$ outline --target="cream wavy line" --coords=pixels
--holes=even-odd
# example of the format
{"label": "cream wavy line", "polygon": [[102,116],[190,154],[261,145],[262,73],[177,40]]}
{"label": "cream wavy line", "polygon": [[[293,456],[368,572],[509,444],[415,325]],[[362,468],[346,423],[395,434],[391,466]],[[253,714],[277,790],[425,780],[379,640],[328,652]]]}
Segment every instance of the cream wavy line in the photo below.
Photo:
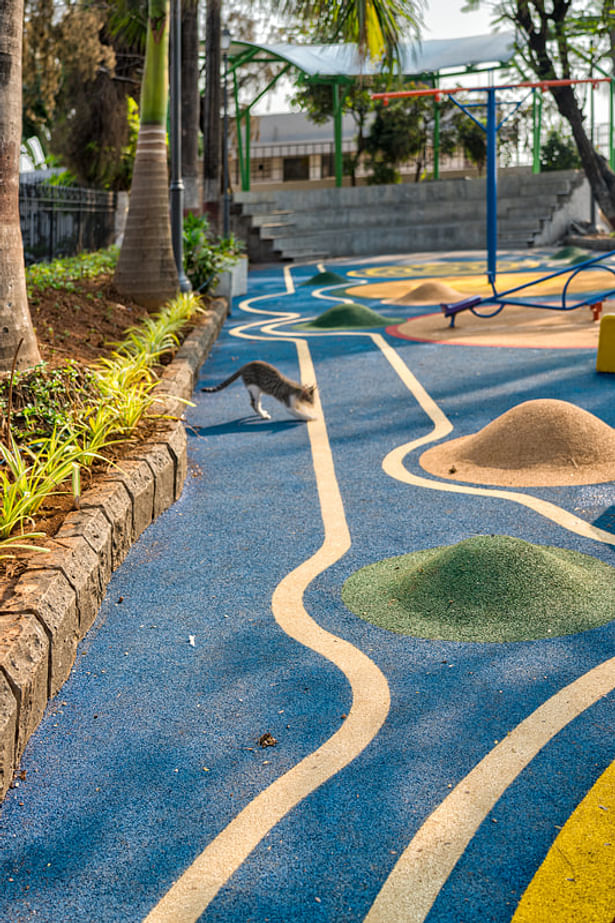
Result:
{"label": "cream wavy line", "polygon": [[[274,618],[288,636],[329,660],[344,674],[352,690],[352,704],[344,723],[326,742],[256,796],[208,845],[147,916],[144,923],[195,923],[218,892],[272,828],[304,799],[355,759],[375,737],[388,715],[390,704],[389,688],[384,675],[368,657],[348,642],[324,630],[310,616],[303,606],[303,594],[312,580],[342,557],[351,544],[321,405],[317,396],[315,409],[319,417],[307,425],[324,529],[324,540],[319,550],[285,577],[275,589],[272,600]],[[304,340],[287,338],[296,344],[302,378],[316,380],[309,348]],[[251,338],[246,331],[260,322],[231,330],[234,335]],[[248,300],[243,310],[252,310]]]}
{"label": "cream wavy line", "polygon": [[363,923],[423,923],[440,891],[480,825],[509,786],[553,737],[579,715],[615,688],[615,658],[610,658],[552,696],[519,724],[465,776],[424,822],[392,870]]}
{"label": "cream wavy line", "polygon": [[[570,532],[606,544],[615,546],[615,536],[611,533],[596,527],[555,504],[537,497],[516,491],[480,487],[432,479],[414,474],[407,469],[403,463],[406,456],[421,446],[439,440],[452,431],[453,426],[443,412],[397,353],[380,334],[359,331],[353,332],[335,331],[335,336],[365,336],[371,338],[433,423],[433,429],[424,436],[397,447],[387,454],[382,463],[383,471],[396,480],[425,489],[501,499],[523,505]],[[308,336],[330,336],[333,334],[309,331]],[[273,324],[263,328],[274,334]],[[288,321],[275,321],[275,326]]]}
{"label": "cream wavy line", "polygon": [[[449,876],[477,829],[506,789],[542,748],[564,727],[598,699],[615,689],[615,658],[595,668],[556,694],[523,721],[463,779],[420,828],[394,867],[365,919],[365,923],[422,923]],[[505,499],[524,505],[566,529],[582,536],[615,546],[615,536],[588,523],[554,504],[522,493],[435,481],[412,474],[403,465],[404,457],[420,446],[444,437],[453,429],[452,424],[402,360],[381,335],[362,333],[371,337],[433,423],[433,431],[390,452],[383,461],[383,470],[397,480],[422,488]]]}

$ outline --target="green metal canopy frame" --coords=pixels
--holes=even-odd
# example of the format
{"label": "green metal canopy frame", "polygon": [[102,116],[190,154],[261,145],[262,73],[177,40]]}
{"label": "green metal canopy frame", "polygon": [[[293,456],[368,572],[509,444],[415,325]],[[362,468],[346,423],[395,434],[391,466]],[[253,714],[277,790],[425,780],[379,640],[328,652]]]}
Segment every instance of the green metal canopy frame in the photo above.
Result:
{"label": "green metal canopy frame", "polygon": [[[342,117],[343,101],[346,90],[357,78],[377,75],[382,72],[380,67],[359,54],[357,47],[353,44],[299,45],[281,43],[262,45],[240,41],[233,41],[229,50],[229,72],[232,76],[236,111],[238,157],[242,191],[250,190],[250,127],[251,111],[259,100],[292,68],[304,74],[308,82],[332,86],[333,105],[335,184],[341,187],[343,178],[342,157]],[[515,35],[511,32],[447,40],[437,40],[401,45],[398,73],[409,79],[423,81],[436,88],[442,71],[449,77],[496,70],[505,66],[513,58]],[[247,105],[240,108],[237,71],[248,64],[271,64],[280,63],[280,69],[263,90]],[[438,179],[439,106],[434,97],[434,176]]]}

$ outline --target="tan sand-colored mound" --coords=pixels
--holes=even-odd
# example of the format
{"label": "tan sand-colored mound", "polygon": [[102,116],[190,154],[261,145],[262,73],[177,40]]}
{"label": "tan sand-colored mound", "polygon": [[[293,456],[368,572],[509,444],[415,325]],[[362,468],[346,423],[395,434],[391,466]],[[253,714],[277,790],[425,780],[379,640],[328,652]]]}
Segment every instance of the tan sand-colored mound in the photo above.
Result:
{"label": "tan sand-colored mound", "polygon": [[465,296],[457,290],[446,284],[441,282],[430,280],[419,285],[409,290],[391,301],[390,304],[406,305],[439,304],[459,301]]}
{"label": "tan sand-colored mound", "polygon": [[521,403],[502,415],[475,434],[448,441],[424,452],[419,461],[425,470],[437,476],[453,480],[502,486],[546,486],[599,483],[615,479],[615,430],[594,415],[568,402],[551,399],[541,399]]}
{"label": "tan sand-colored mound", "polygon": [[[443,342],[453,345],[486,346],[503,346],[515,348],[597,348],[600,324],[594,321],[590,308],[583,307],[567,312],[507,305],[501,312],[490,318],[476,316],[467,310],[457,315],[454,328],[449,326],[449,320],[441,313],[432,313],[409,319],[391,331],[400,337],[429,342]],[[612,313],[615,309],[612,303],[608,303],[603,313]],[[490,305],[478,310],[490,311]]]}
{"label": "tan sand-colored mound", "polygon": [[[523,297],[529,298],[546,297],[554,295],[561,296],[565,284],[569,277],[565,274],[545,279],[545,272],[533,272],[502,272],[497,274],[497,289],[501,292],[520,285],[529,285],[523,292]],[[386,301],[403,296],[408,291],[409,279],[390,281],[380,281],[346,289],[349,297],[369,298]],[[445,280],[434,277],[423,279],[423,283],[445,283],[456,291],[463,293],[462,297],[470,295],[490,296],[493,291],[484,274],[471,273],[466,275],[449,275]],[[575,293],[603,292],[613,288],[613,275],[605,269],[589,269],[578,274],[569,282],[568,293],[569,301]]]}

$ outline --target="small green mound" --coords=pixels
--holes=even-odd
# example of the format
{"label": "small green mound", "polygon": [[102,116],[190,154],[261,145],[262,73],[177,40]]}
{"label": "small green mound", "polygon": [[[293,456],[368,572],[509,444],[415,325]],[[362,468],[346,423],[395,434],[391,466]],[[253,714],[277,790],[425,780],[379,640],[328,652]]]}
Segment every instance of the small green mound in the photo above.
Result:
{"label": "small green mound", "polygon": [[592,254],[587,250],[571,245],[563,248],[556,252],[551,258],[552,260],[565,261],[569,262],[571,264],[582,262],[591,258]]}
{"label": "small green mound", "polygon": [[338,284],[348,284],[348,279],[333,272],[326,271],[320,273],[301,283],[299,287],[304,286],[324,286]]}
{"label": "small green mound", "polygon": [[343,303],[332,307],[308,323],[301,325],[301,329],[330,329],[367,328],[380,327],[401,322],[401,319],[385,318],[364,305],[354,303]]}
{"label": "small green mound", "polygon": [[363,619],[393,632],[431,639],[458,641],[505,642],[550,638],[579,632],[605,624],[615,618],[615,568],[588,555],[551,546],[541,546],[503,535],[478,535],[451,546],[444,546],[384,560],[361,569],[349,577],[343,587],[342,598],[348,608]]}

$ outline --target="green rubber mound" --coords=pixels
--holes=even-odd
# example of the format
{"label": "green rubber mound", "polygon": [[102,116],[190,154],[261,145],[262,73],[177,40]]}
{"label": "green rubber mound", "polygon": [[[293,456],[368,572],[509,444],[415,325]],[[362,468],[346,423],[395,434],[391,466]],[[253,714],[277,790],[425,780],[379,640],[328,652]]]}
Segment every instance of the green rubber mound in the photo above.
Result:
{"label": "green rubber mound", "polygon": [[306,286],[325,286],[337,284],[348,284],[348,279],[333,272],[325,271],[326,272],[321,272],[309,279],[301,283],[299,287]]}
{"label": "green rubber mound", "polygon": [[386,318],[375,312],[366,306],[354,303],[343,303],[332,307],[319,316],[308,323],[301,325],[301,329],[337,329],[382,327],[387,325],[401,322],[401,319]]}
{"label": "green rubber mound", "polygon": [[555,547],[537,545],[503,535],[478,535],[451,546],[445,546],[384,560],[361,569],[349,577],[343,587],[342,598],[348,608],[364,620],[394,632],[423,638],[455,641],[504,642],[549,638],[581,632],[605,624],[615,618],[615,568],[587,555]]}
{"label": "green rubber mound", "polygon": [[598,254],[593,254],[589,251],[575,246],[566,246],[554,254],[551,258],[552,260],[565,261],[573,264],[585,261]]}

